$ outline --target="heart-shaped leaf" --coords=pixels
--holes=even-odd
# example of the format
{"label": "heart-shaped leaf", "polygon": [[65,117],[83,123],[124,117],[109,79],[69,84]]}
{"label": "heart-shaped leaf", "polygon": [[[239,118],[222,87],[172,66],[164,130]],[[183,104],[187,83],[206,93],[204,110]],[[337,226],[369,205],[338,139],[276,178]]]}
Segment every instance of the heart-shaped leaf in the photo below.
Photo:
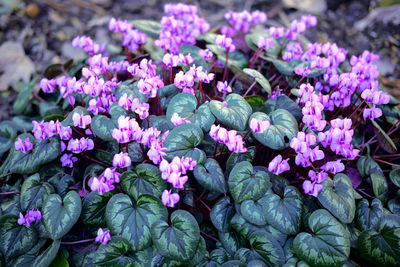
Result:
{"label": "heart-shaped leaf", "polygon": [[194,60],[192,64],[193,64],[197,67],[203,67],[204,72],[205,71],[208,69],[208,65],[202,56],[201,56],[197,53],[202,49],[198,47],[188,44],[184,44],[179,47],[180,53],[181,53],[185,55],[190,54],[193,59]]}
{"label": "heart-shaped leaf", "polygon": [[252,133],[253,135],[259,142],[268,147],[276,150],[280,150],[285,148],[289,146],[290,140],[296,136],[298,131],[298,125],[296,119],[287,110],[281,109],[277,109],[272,112],[268,115],[264,113],[260,112],[256,112],[250,116],[250,121],[254,118],[261,121],[270,121],[270,126],[268,130],[262,133]]}
{"label": "heart-shaped leaf", "polygon": [[211,112],[209,107],[209,103],[205,103],[201,105],[201,106],[197,108],[197,101],[195,96],[189,93],[180,93],[172,98],[171,102],[169,104],[167,109],[166,116],[167,120],[171,120],[172,114],[176,113],[182,118],[189,120],[191,123],[195,124],[200,127],[203,131],[208,132],[210,129],[212,124],[214,123],[215,119]]}
{"label": "heart-shaped leaf", "polygon": [[161,27],[160,23],[152,20],[133,20],[132,22],[135,28],[144,33],[152,37],[153,38],[157,39],[161,31]]}
{"label": "heart-shaped leaf", "polygon": [[359,172],[362,177],[367,177],[374,173],[375,174],[379,175],[384,176],[383,172],[379,165],[369,156],[361,156],[357,162],[357,168]]}
{"label": "heart-shaped leaf", "polygon": [[357,203],[357,207],[355,221],[359,229],[362,231],[369,229],[376,229],[376,226],[378,222],[379,218],[383,216],[383,207],[381,201],[377,199],[372,200],[371,205],[369,204],[368,200],[364,199],[363,199]]}
{"label": "heart-shaped leaf", "polygon": [[271,86],[269,82],[261,73],[256,70],[248,68],[244,68],[243,71],[245,73],[254,78],[260,84],[264,91],[270,95],[271,95]]}
{"label": "heart-shaped leaf", "polygon": [[285,257],[284,252],[281,246],[275,238],[271,235],[263,231],[256,231],[251,234],[248,239],[249,239],[250,243],[254,250],[266,260],[273,265],[283,265]]}
{"label": "heart-shaped leaf", "polygon": [[396,169],[395,169],[391,171],[389,175],[390,179],[392,182],[393,183],[398,187],[400,187],[400,168]]}
{"label": "heart-shaped leaf", "polygon": [[230,229],[230,221],[233,216],[235,212],[235,211],[233,207],[230,203],[230,199],[229,197],[225,197],[221,199],[220,199],[214,206],[210,212],[210,217],[213,224],[218,231],[223,232],[228,232]]}
{"label": "heart-shaped leaf", "polygon": [[25,212],[32,209],[39,209],[42,207],[45,197],[50,194],[54,193],[54,188],[50,184],[46,182],[42,183],[38,173],[31,176],[26,179],[25,180],[21,188],[20,197],[21,210]]}
{"label": "heart-shaped leaf", "polygon": [[161,202],[158,198],[150,195],[140,195],[134,204],[127,194],[117,194],[112,197],[108,203],[106,209],[106,222],[112,234],[121,236],[129,241],[130,246],[133,251],[141,250],[150,246],[151,244],[151,239],[150,228],[157,220],[165,221],[168,215],[166,207]]}
{"label": "heart-shaped leaf", "polygon": [[130,243],[126,239],[119,237],[113,237],[112,240],[105,245],[101,245],[96,251],[93,255],[93,262],[92,262],[94,266],[110,266],[108,267],[116,266],[114,267],[121,266],[131,266],[129,267],[137,266],[134,260],[126,255],[130,248]]}
{"label": "heart-shaped leaf", "polygon": [[227,193],[227,186],[225,180],[224,174],[218,162],[214,159],[208,158],[204,164],[205,165],[196,165],[193,172],[194,176],[199,183],[206,189],[210,191],[213,191],[221,193]]}
{"label": "heart-shaped leaf", "polygon": [[264,201],[264,197],[263,197],[256,201],[250,200],[246,200],[241,203],[240,208],[241,215],[250,223],[261,227],[267,225],[267,221],[264,214],[262,204],[263,206]]}
{"label": "heart-shaped leaf", "polygon": [[232,255],[243,245],[241,241],[241,236],[239,236],[239,234],[234,231],[230,232],[218,232],[218,238],[221,243],[223,248],[227,251],[229,255]]}
{"label": "heart-shaped leaf", "polygon": [[36,243],[37,238],[37,234],[33,227],[29,228],[23,225],[17,225],[18,216],[9,214],[8,214],[0,217],[0,232],[1,236],[0,243],[0,250],[3,255],[8,259],[16,257],[25,253],[29,251]]}
{"label": "heart-shaped leaf", "polygon": [[388,207],[389,209],[392,213],[400,216],[400,190],[398,190],[397,193],[396,197],[388,201]]}
{"label": "heart-shaped leaf", "polygon": [[229,157],[226,164],[226,169],[225,176],[228,177],[231,171],[236,164],[243,161],[247,161],[251,163],[253,160],[255,156],[256,152],[256,147],[254,146],[252,146],[247,148],[247,152],[243,153],[237,153],[233,152]]}
{"label": "heart-shaped leaf", "polygon": [[240,203],[246,200],[250,199],[255,201],[259,199],[265,194],[269,187],[270,181],[268,173],[261,171],[254,171],[253,166],[248,161],[244,161],[237,164],[232,170],[229,176],[228,184],[230,193],[236,202]]}
{"label": "heart-shaped leaf", "polygon": [[241,248],[235,252],[234,259],[239,260],[243,263],[247,263],[254,260],[260,260],[264,262],[265,263],[266,261],[260,254],[253,249],[243,248]]}
{"label": "heart-shaped leaf", "polygon": [[170,102],[174,96],[181,92],[174,84],[169,84],[171,85],[167,85],[158,89],[157,93],[160,100],[161,106],[163,110],[166,110],[169,105]]}
{"label": "heart-shaped leaf", "polygon": [[39,255],[35,258],[35,261],[34,261],[32,266],[50,266],[56,257],[60,247],[61,241],[59,240],[55,240]]}
{"label": "heart-shaped leaf", "polygon": [[[53,262],[57,255],[60,245],[60,240],[56,240],[49,244],[49,246],[44,250],[44,246],[46,243],[47,239],[39,239],[38,243],[27,253],[20,256],[10,263],[10,266],[50,266]],[[38,255],[37,255],[39,251],[44,251]],[[59,266],[61,265],[56,265]]]}
{"label": "heart-shaped leaf", "polygon": [[60,239],[69,232],[69,231],[75,224],[78,220],[80,216],[82,207],[81,204],[81,200],[78,194],[74,191],[69,191],[62,200],[58,194],[52,194],[47,197],[43,205],[42,210],[42,221],[47,231],[50,235],[53,240],[57,240]]}
{"label": "heart-shaped leaf", "polygon": [[196,160],[198,164],[202,164],[206,161],[206,156],[205,152],[197,148],[196,148],[202,141],[204,136],[202,130],[196,125],[191,123],[189,124],[183,124],[176,127],[172,129],[172,130],[166,138],[164,144],[166,148],[167,158],[171,159],[176,156],[181,157],[190,157],[195,160]]}
{"label": "heart-shaped leaf", "polygon": [[142,121],[141,127],[144,129],[148,129],[150,127],[156,128],[162,132],[163,133],[169,130],[169,131],[173,129],[175,127],[172,123],[171,121],[167,120],[166,116],[164,115],[157,116],[153,115],[151,115],[147,118],[149,118],[149,122],[148,123],[147,119]]}
{"label": "heart-shaped leaf", "polygon": [[297,121],[301,121],[301,120],[303,116],[302,111],[298,104],[287,96],[285,95],[280,95],[273,99],[268,99],[265,104],[266,112],[266,113],[270,113],[278,109],[282,109],[286,110],[290,113],[295,117]]}
{"label": "heart-shaped leaf", "polygon": [[[231,65],[235,66],[240,69],[246,68],[248,65],[248,60],[247,60],[245,55],[239,51],[237,50],[229,53],[228,63],[228,67],[233,66]],[[215,55],[217,55],[219,61],[224,65],[226,64],[226,50],[219,46],[214,44],[207,44],[206,47],[212,51]]]}
{"label": "heart-shaped leaf", "polygon": [[243,97],[237,94],[230,93],[226,98],[226,102],[228,106],[226,108],[225,104],[219,101],[213,100],[210,102],[209,106],[212,113],[216,118],[219,122],[228,127],[240,131],[244,131],[246,128],[248,120],[252,112],[252,108]]}
{"label": "heart-shaped leaf", "polygon": [[91,129],[96,136],[105,141],[112,141],[116,140],[112,137],[112,132],[114,128],[118,128],[111,119],[103,115],[100,115],[93,117],[91,124]]}
{"label": "heart-shaped leaf", "polygon": [[156,166],[149,164],[140,164],[136,166],[135,171],[124,172],[120,178],[122,187],[124,191],[129,195],[135,199],[138,199],[139,196],[143,194],[148,194],[152,195],[156,197],[160,197],[162,193],[167,187],[167,182],[161,179],[161,174],[159,170]]}
{"label": "heart-shaped leaf", "polygon": [[74,185],[75,183],[74,177],[70,175],[63,173],[57,173],[57,174],[50,178],[49,178],[48,182],[55,187],[57,194],[58,194],[62,197],[63,197],[68,193],[69,189],[69,187]]}
{"label": "heart-shaped leaf", "polygon": [[370,176],[372,184],[372,188],[375,196],[384,203],[386,203],[388,196],[388,185],[386,179],[384,175],[381,175],[373,173]]}
{"label": "heart-shaped leaf", "polygon": [[340,266],[347,261],[347,259],[350,253],[350,241],[349,234],[340,222],[338,221],[326,210],[319,209],[312,213],[308,220],[308,224],[312,234],[303,232],[298,234],[293,241],[292,250],[297,257],[312,266]]}
{"label": "heart-shaped leaf", "polygon": [[14,124],[8,121],[3,121],[5,122],[0,123],[0,155],[3,153],[7,152],[13,145],[14,144],[14,140],[17,134],[17,130],[14,126]]}
{"label": "heart-shaped leaf", "polygon": [[166,222],[162,220],[157,221],[151,228],[151,233],[153,241],[158,251],[162,256],[183,261],[190,260],[195,254],[200,237],[200,230],[196,220],[189,212],[182,210],[176,210],[171,215],[171,226]]}
{"label": "heart-shaped leaf", "polygon": [[275,228],[284,233],[291,235],[295,234],[299,231],[301,223],[301,218],[303,202],[300,194],[296,188],[292,186],[286,186],[283,193],[282,197],[275,194],[269,189],[266,194],[259,202],[261,201],[264,215],[268,223]]}
{"label": "heart-shaped leaf", "polygon": [[111,193],[107,194],[99,195],[98,192],[92,191],[83,199],[82,208],[82,219],[85,225],[96,227],[100,227],[104,223],[105,219],[105,214],[107,203],[111,199],[112,195]]}
{"label": "heart-shaped leaf", "polygon": [[353,190],[351,181],[346,175],[342,174],[335,175],[333,182],[329,177],[322,183],[323,187],[322,191],[318,194],[318,199],[322,206],[328,210],[339,220],[344,223],[350,223],[353,221],[355,214],[355,202]]}
{"label": "heart-shaped leaf", "polygon": [[361,257],[371,263],[377,266],[398,266],[400,259],[400,217],[396,215],[385,215],[380,218],[377,224],[377,230],[372,229],[363,231],[360,235],[358,241],[358,245]]}
{"label": "heart-shaped leaf", "polygon": [[271,57],[276,57],[279,53],[281,49],[281,47],[279,43],[274,37],[270,36],[269,32],[267,31],[264,31],[260,32],[253,32],[245,35],[245,38],[246,42],[251,49],[255,51],[258,50],[258,41],[259,37],[268,38],[272,38],[274,41],[274,45],[270,48],[268,50],[264,50],[270,58]]}

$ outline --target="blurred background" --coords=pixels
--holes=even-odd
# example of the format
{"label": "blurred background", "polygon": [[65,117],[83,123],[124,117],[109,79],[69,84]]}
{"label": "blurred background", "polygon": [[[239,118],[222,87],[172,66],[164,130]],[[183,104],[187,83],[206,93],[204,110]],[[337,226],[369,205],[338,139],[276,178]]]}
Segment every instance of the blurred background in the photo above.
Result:
{"label": "blurred background", "polygon": [[38,0],[34,1],[20,0],[0,0],[0,121],[8,119],[11,114],[12,104],[19,89],[31,80],[32,74],[41,75],[46,67],[51,64],[66,62],[69,58],[78,59],[84,56],[83,50],[72,48],[71,41],[76,35],[88,35],[99,43],[113,43],[107,28],[108,21],[112,17],[124,19],[150,19],[159,20],[163,14],[163,4],[173,2],[183,2],[197,5],[201,16],[205,17],[213,27],[225,25],[224,14],[230,10],[240,11],[245,9],[250,10],[258,9],[267,13],[268,17],[267,26],[284,25],[303,14],[311,13],[318,17],[318,26],[308,30],[306,37],[313,42],[336,42],[339,46],[349,50],[349,54],[359,55],[364,50],[371,50],[380,55],[381,59],[378,64],[381,75],[380,80],[391,94],[400,99],[400,0],[253,0],[204,0],[192,1],[126,0]]}

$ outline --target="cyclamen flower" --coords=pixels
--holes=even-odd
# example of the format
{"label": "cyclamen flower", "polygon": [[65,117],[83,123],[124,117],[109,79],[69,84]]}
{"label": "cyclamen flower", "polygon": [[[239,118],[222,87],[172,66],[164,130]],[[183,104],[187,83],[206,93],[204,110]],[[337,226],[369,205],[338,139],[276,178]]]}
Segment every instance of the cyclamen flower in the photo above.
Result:
{"label": "cyclamen flower", "polygon": [[232,88],[228,85],[227,81],[223,82],[222,81],[218,81],[217,84],[217,90],[222,93],[230,93],[232,92]]}
{"label": "cyclamen flower", "polygon": [[213,53],[208,49],[200,49],[198,53],[201,57],[203,57],[204,60],[208,61],[212,59],[213,55]]}
{"label": "cyclamen flower", "polygon": [[326,172],[322,171],[321,171],[317,173],[315,171],[311,170],[308,172],[309,178],[310,176],[311,181],[319,183],[321,183],[328,178],[328,174]]}
{"label": "cyclamen flower", "polygon": [[157,93],[158,89],[164,86],[164,84],[162,80],[159,76],[154,76],[156,77],[153,77],[145,79],[140,79],[137,86],[141,93],[142,93],[145,95],[150,98],[153,98],[157,96]]}
{"label": "cyclamen flower", "polygon": [[263,133],[268,130],[270,126],[270,122],[268,121],[262,121],[258,120],[255,118],[253,118],[250,122],[250,129],[255,133]]}
{"label": "cyclamen flower", "polygon": [[125,48],[126,47],[131,51],[135,51],[139,49],[139,46],[145,44],[147,40],[147,35],[137,30],[129,30],[123,35],[122,40],[122,44]]}
{"label": "cyclamen flower", "polygon": [[196,161],[190,158],[184,158],[174,157],[170,164],[164,158],[159,165],[159,169],[161,172],[161,176],[163,180],[166,180],[174,186],[174,187],[182,189],[184,188],[184,185],[187,181],[189,177],[185,175],[188,170],[193,170],[197,163]]}
{"label": "cyclamen flower", "polygon": [[29,151],[33,149],[33,144],[31,142],[29,137],[28,137],[24,140],[20,139],[22,138],[17,138],[17,141],[15,141],[14,146],[15,146],[15,150],[20,151],[25,154]]}
{"label": "cyclamen flower", "polygon": [[187,123],[191,123],[190,121],[184,118],[181,118],[178,113],[174,112],[170,120],[174,125],[175,126],[176,126]]}
{"label": "cyclamen flower", "polygon": [[194,88],[193,90],[194,82],[194,74],[191,72],[187,72],[186,74],[182,71],[181,71],[175,75],[174,81],[174,85],[178,88],[182,90],[183,92],[187,92],[193,94],[194,96]]}
{"label": "cyclamen flower", "polygon": [[56,80],[52,79],[49,80],[45,78],[43,78],[40,82],[40,87],[44,93],[53,93],[57,84]]}
{"label": "cyclamen flower", "polygon": [[280,38],[284,36],[285,32],[285,28],[283,27],[270,27],[269,30],[270,35],[275,38]]}
{"label": "cyclamen flower", "polygon": [[111,237],[110,232],[109,230],[103,231],[102,227],[101,229],[100,227],[97,232],[97,237],[96,235],[95,241],[98,242],[103,243],[101,244],[106,245],[110,240],[111,242]]}
{"label": "cyclamen flower", "polygon": [[55,122],[53,121],[48,122],[40,121],[42,122],[32,121],[33,125],[33,129],[32,132],[34,135],[35,139],[39,140],[40,139],[47,139],[52,137],[57,134],[57,126]]}
{"label": "cyclamen flower", "polygon": [[234,52],[236,48],[233,42],[232,38],[228,37],[224,35],[217,35],[216,40],[216,44],[221,47],[225,49],[229,52]]}
{"label": "cyclamen flower", "polygon": [[24,217],[22,213],[19,213],[19,217],[18,221],[17,221],[19,225],[24,225],[29,228],[30,228],[31,224],[32,223],[38,220],[41,220],[42,216],[40,211],[32,209],[31,211],[30,209]]}
{"label": "cyclamen flower", "polygon": [[363,113],[363,117],[365,121],[368,117],[370,120],[374,120],[374,119],[382,116],[382,110],[379,108],[375,107],[375,105],[374,104],[372,108],[368,108],[364,109]]}
{"label": "cyclamen flower", "polygon": [[75,113],[74,113],[72,117],[74,127],[78,127],[84,129],[89,125],[90,125],[92,120],[90,115],[86,115]]}
{"label": "cyclamen flower", "polygon": [[277,155],[269,164],[268,167],[268,171],[274,173],[275,175],[279,175],[279,174],[284,172],[290,170],[290,167],[288,163],[289,159],[287,159],[283,160],[281,155]]}
{"label": "cyclamen flower", "polygon": [[330,161],[325,164],[321,167],[321,169],[332,173],[335,174],[339,173],[343,171],[344,171],[345,167],[341,160],[338,160],[334,161]]}
{"label": "cyclamen flower", "polygon": [[166,149],[165,147],[161,147],[163,146],[158,142],[158,138],[157,140],[155,140],[151,143],[149,151],[147,153],[148,156],[151,161],[155,164],[159,164],[162,160],[165,155],[166,157],[166,153],[164,152]]}
{"label": "cyclamen flower", "polygon": [[109,183],[113,184],[114,183],[119,183],[120,181],[121,174],[116,171],[116,168],[107,168],[106,170],[105,168],[103,175]]}
{"label": "cyclamen flower", "polygon": [[78,161],[78,158],[74,156],[72,155],[74,154],[63,154],[65,155],[61,156],[60,160],[62,164],[62,167],[67,167],[72,168],[74,163],[74,162]]}
{"label": "cyclamen flower", "polygon": [[228,150],[232,151],[236,153],[243,153],[247,151],[247,147],[244,147],[244,142],[242,136],[238,135],[236,131],[234,130],[226,131],[228,130],[218,125],[218,126],[214,125],[214,123],[211,127],[209,134],[211,138],[218,142],[220,142],[226,145],[228,149]]}
{"label": "cyclamen flower", "polygon": [[76,154],[83,152],[83,151],[92,150],[94,149],[94,143],[92,139],[82,137],[81,139],[73,139],[69,140],[68,144],[67,149],[68,150]]}
{"label": "cyclamen flower", "polygon": [[271,38],[267,38],[260,36],[258,40],[258,48],[264,49],[267,50],[271,48],[274,44],[274,40]]}
{"label": "cyclamen flower", "polygon": [[230,11],[224,15],[225,18],[229,23],[234,31],[242,33],[247,33],[250,29],[252,25],[263,23],[267,21],[267,15],[263,12],[256,10],[251,13],[246,10],[239,12]]}
{"label": "cyclamen flower", "polygon": [[130,166],[131,166],[132,162],[130,157],[129,157],[128,153],[124,153],[122,152],[118,154],[116,154],[114,155],[113,162],[113,166],[116,167],[122,168],[126,168]]}
{"label": "cyclamen flower", "polygon": [[88,184],[91,190],[99,193],[99,195],[103,195],[105,193],[112,191],[116,187],[109,182],[104,177],[96,178],[98,177],[93,177],[89,180]]}
{"label": "cyclamen flower", "polygon": [[77,47],[82,49],[86,52],[92,54],[96,54],[104,52],[105,48],[105,45],[100,46],[100,45],[94,42],[90,37],[84,36],[76,36],[72,41],[72,45],[73,47]]}
{"label": "cyclamen flower", "polygon": [[125,33],[132,29],[133,28],[133,24],[129,23],[127,20],[123,20],[112,18],[111,18],[108,25],[109,30],[113,32],[124,33]]}
{"label": "cyclamen flower", "polygon": [[312,182],[308,180],[304,181],[302,186],[305,193],[311,195],[315,197],[318,197],[319,192],[323,189],[323,187],[322,185],[315,182]]}
{"label": "cyclamen flower", "polygon": [[171,193],[171,190],[164,190],[161,197],[162,204],[168,207],[174,208],[177,203],[179,202],[180,198],[179,194],[175,193]]}

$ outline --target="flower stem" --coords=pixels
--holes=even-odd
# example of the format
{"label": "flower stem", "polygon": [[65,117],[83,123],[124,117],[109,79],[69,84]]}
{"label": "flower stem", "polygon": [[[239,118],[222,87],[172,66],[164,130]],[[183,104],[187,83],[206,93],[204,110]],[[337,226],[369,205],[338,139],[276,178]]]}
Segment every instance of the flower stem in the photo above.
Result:
{"label": "flower stem", "polygon": [[0,195],[10,195],[19,194],[21,193],[17,191],[13,191],[11,192],[0,192]]}
{"label": "flower stem", "polygon": [[82,240],[70,242],[61,242],[62,245],[72,245],[79,244],[83,243],[92,242],[96,239],[93,238],[91,239]]}
{"label": "flower stem", "polygon": [[225,81],[227,76],[228,64],[229,54],[229,50],[226,50],[226,60],[224,70],[223,76],[222,80]]}
{"label": "flower stem", "polygon": [[364,99],[363,101],[356,109],[349,117],[351,120],[352,117],[359,109],[364,103],[366,100]]}
{"label": "flower stem", "polygon": [[243,96],[244,97],[248,96],[247,95],[257,82],[256,79],[250,86],[247,90]]}

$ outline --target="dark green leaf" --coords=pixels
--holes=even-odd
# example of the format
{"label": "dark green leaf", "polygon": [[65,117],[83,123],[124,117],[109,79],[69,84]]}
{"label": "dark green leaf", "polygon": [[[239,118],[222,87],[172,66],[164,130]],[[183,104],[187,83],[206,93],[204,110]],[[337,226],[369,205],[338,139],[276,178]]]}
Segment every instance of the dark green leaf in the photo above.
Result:
{"label": "dark green leaf", "polygon": [[[228,65],[229,68],[232,64],[233,65],[241,69],[246,68],[248,64],[248,60],[246,59],[245,55],[237,50],[233,52],[229,52]],[[214,44],[209,44],[205,46],[212,51],[215,55],[217,55],[219,61],[224,65],[225,65],[226,59],[226,50],[219,46]]]}
{"label": "dark green leaf", "polygon": [[85,225],[96,227],[100,227],[105,222],[105,216],[106,206],[109,200],[111,199],[112,195],[111,193],[102,195],[99,195],[98,192],[92,191],[83,199],[82,208],[82,219]]}
{"label": "dark green leaf", "polygon": [[359,229],[362,231],[369,229],[376,229],[376,226],[378,222],[379,218],[383,216],[383,207],[381,201],[377,199],[372,200],[371,205],[369,204],[368,200],[364,199],[362,199],[362,200],[358,202],[357,207],[355,221]]}
{"label": "dark green leaf", "polygon": [[265,101],[264,97],[263,97],[259,95],[252,95],[250,96],[246,96],[245,99],[250,105],[251,106],[253,111],[259,111],[264,105]]}
{"label": "dark green leaf", "polygon": [[278,109],[285,109],[295,117],[298,122],[302,119],[302,111],[298,104],[287,96],[285,95],[280,95],[273,99],[268,99],[265,104],[266,112],[270,113]]}
{"label": "dark green leaf", "polygon": [[372,184],[373,191],[375,196],[384,203],[386,203],[388,196],[388,185],[385,176],[372,173],[370,176]]}
{"label": "dark green leaf", "polygon": [[114,267],[121,266],[127,266],[132,267],[136,266],[134,260],[126,255],[130,248],[130,244],[126,239],[118,237],[114,237],[111,241],[106,244],[108,245],[102,245],[94,252],[93,257],[93,266],[105,266],[109,267],[116,266]]}
{"label": "dark green leaf", "polygon": [[250,234],[249,238],[248,238],[252,247],[259,254],[266,260],[273,265],[283,265],[285,258],[284,252],[281,246],[275,238],[271,235],[263,231],[257,231]]}
{"label": "dark green leaf", "polygon": [[99,115],[92,118],[91,129],[96,136],[105,141],[114,141],[114,137],[113,139],[112,134],[114,128],[118,128],[111,119],[103,115]]}
{"label": "dark green leaf", "polygon": [[32,84],[33,83],[26,84],[25,88],[19,92],[13,104],[13,109],[15,114],[23,114],[27,108],[28,106],[29,101],[31,97],[33,89],[35,82]]}
{"label": "dark green leaf", "polygon": [[184,55],[190,54],[193,59],[194,60],[192,64],[193,64],[197,67],[203,67],[203,71],[207,71],[208,69],[208,65],[202,56],[201,57],[198,53],[201,49],[199,47],[187,44],[184,44],[179,47],[180,53],[182,53]]}
{"label": "dark green leaf", "polygon": [[227,186],[225,180],[224,174],[218,162],[214,159],[208,158],[204,164],[204,165],[197,164],[193,172],[194,176],[199,183],[206,189],[210,191],[214,191],[222,193],[227,193]]}
{"label": "dark green leaf", "polygon": [[[55,240],[39,255],[36,257],[34,261],[32,266],[43,267],[50,266],[50,265],[56,257],[60,247],[60,240]],[[64,267],[65,265],[58,264],[57,267]],[[69,266],[67,261],[67,266]],[[66,261],[65,259],[64,257],[64,261]]]}
{"label": "dark green leaf", "polygon": [[15,138],[17,134],[17,130],[13,123],[8,121],[3,121],[0,125],[0,155],[3,153],[7,152],[14,144]]}
{"label": "dark green leaf", "polygon": [[380,145],[386,152],[391,153],[395,153],[397,150],[396,146],[393,141],[379,125],[375,120],[371,120],[371,121],[375,128],[374,127],[376,135],[377,133],[377,138],[378,142]]}
{"label": "dark green leaf", "polygon": [[20,197],[21,208],[23,212],[27,212],[28,210],[35,209],[39,209],[42,207],[45,197],[50,194],[54,193],[54,188],[50,184],[45,182],[43,184],[41,181],[40,176],[37,172],[37,174],[31,176],[26,179],[25,180],[21,188]]}
{"label": "dark green leaf", "polygon": [[75,181],[73,176],[63,173],[58,173],[49,179],[48,182],[56,188],[58,194],[62,197],[63,197],[68,193],[69,189],[69,187],[75,184]]}
{"label": "dark green leaf", "polygon": [[152,37],[153,38],[158,38],[159,35],[161,31],[161,27],[160,23],[152,20],[133,20],[132,22],[135,28],[144,33]]}
{"label": "dark green leaf", "polygon": [[230,221],[233,216],[235,212],[233,207],[230,203],[230,198],[228,197],[224,197],[215,204],[210,213],[210,217],[213,224],[218,231],[223,232],[228,232],[230,228]]}
{"label": "dark green leaf", "polygon": [[181,92],[174,84],[169,84],[171,85],[167,85],[158,89],[157,93],[160,100],[161,105],[163,110],[166,110],[169,105],[170,102],[174,96]]}
{"label": "dark green leaf", "polygon": [[255,156],[256,152],[256,147],[254,146],[252,146],[247,148],[247,152],[243,153],[237,153],[233,152],[229,157],[226,164],[226,174],[225,172],[226,177],[228,177],[231,171],[236,164],[243,161],[247,161],[251,163],[253,160]]}
{"label": "dark green leaf", "polygon": [[369,156],[363,156],[361,157],[360,157],[357,163],[357,168],[359,172],[359,174],[363,177],[367,177],[371,175],[373,173],[379,175],[384,176],[383,172],[379,165]]}
{"label": "dark green leaf", "polygon": [[391,171],[389,175],[390,179],[392,182],[393,183],[398,187],[400,187],[400,168],[396,169],[395,169]]}
{"label": "dark green leaf", "polygon": [[245,73],[254,78],[260,84],[264,91],[270,95],[271,95],[271,86],[269,82],[261,73],[256,70],[248,68],[244,68],[243,71]]}

